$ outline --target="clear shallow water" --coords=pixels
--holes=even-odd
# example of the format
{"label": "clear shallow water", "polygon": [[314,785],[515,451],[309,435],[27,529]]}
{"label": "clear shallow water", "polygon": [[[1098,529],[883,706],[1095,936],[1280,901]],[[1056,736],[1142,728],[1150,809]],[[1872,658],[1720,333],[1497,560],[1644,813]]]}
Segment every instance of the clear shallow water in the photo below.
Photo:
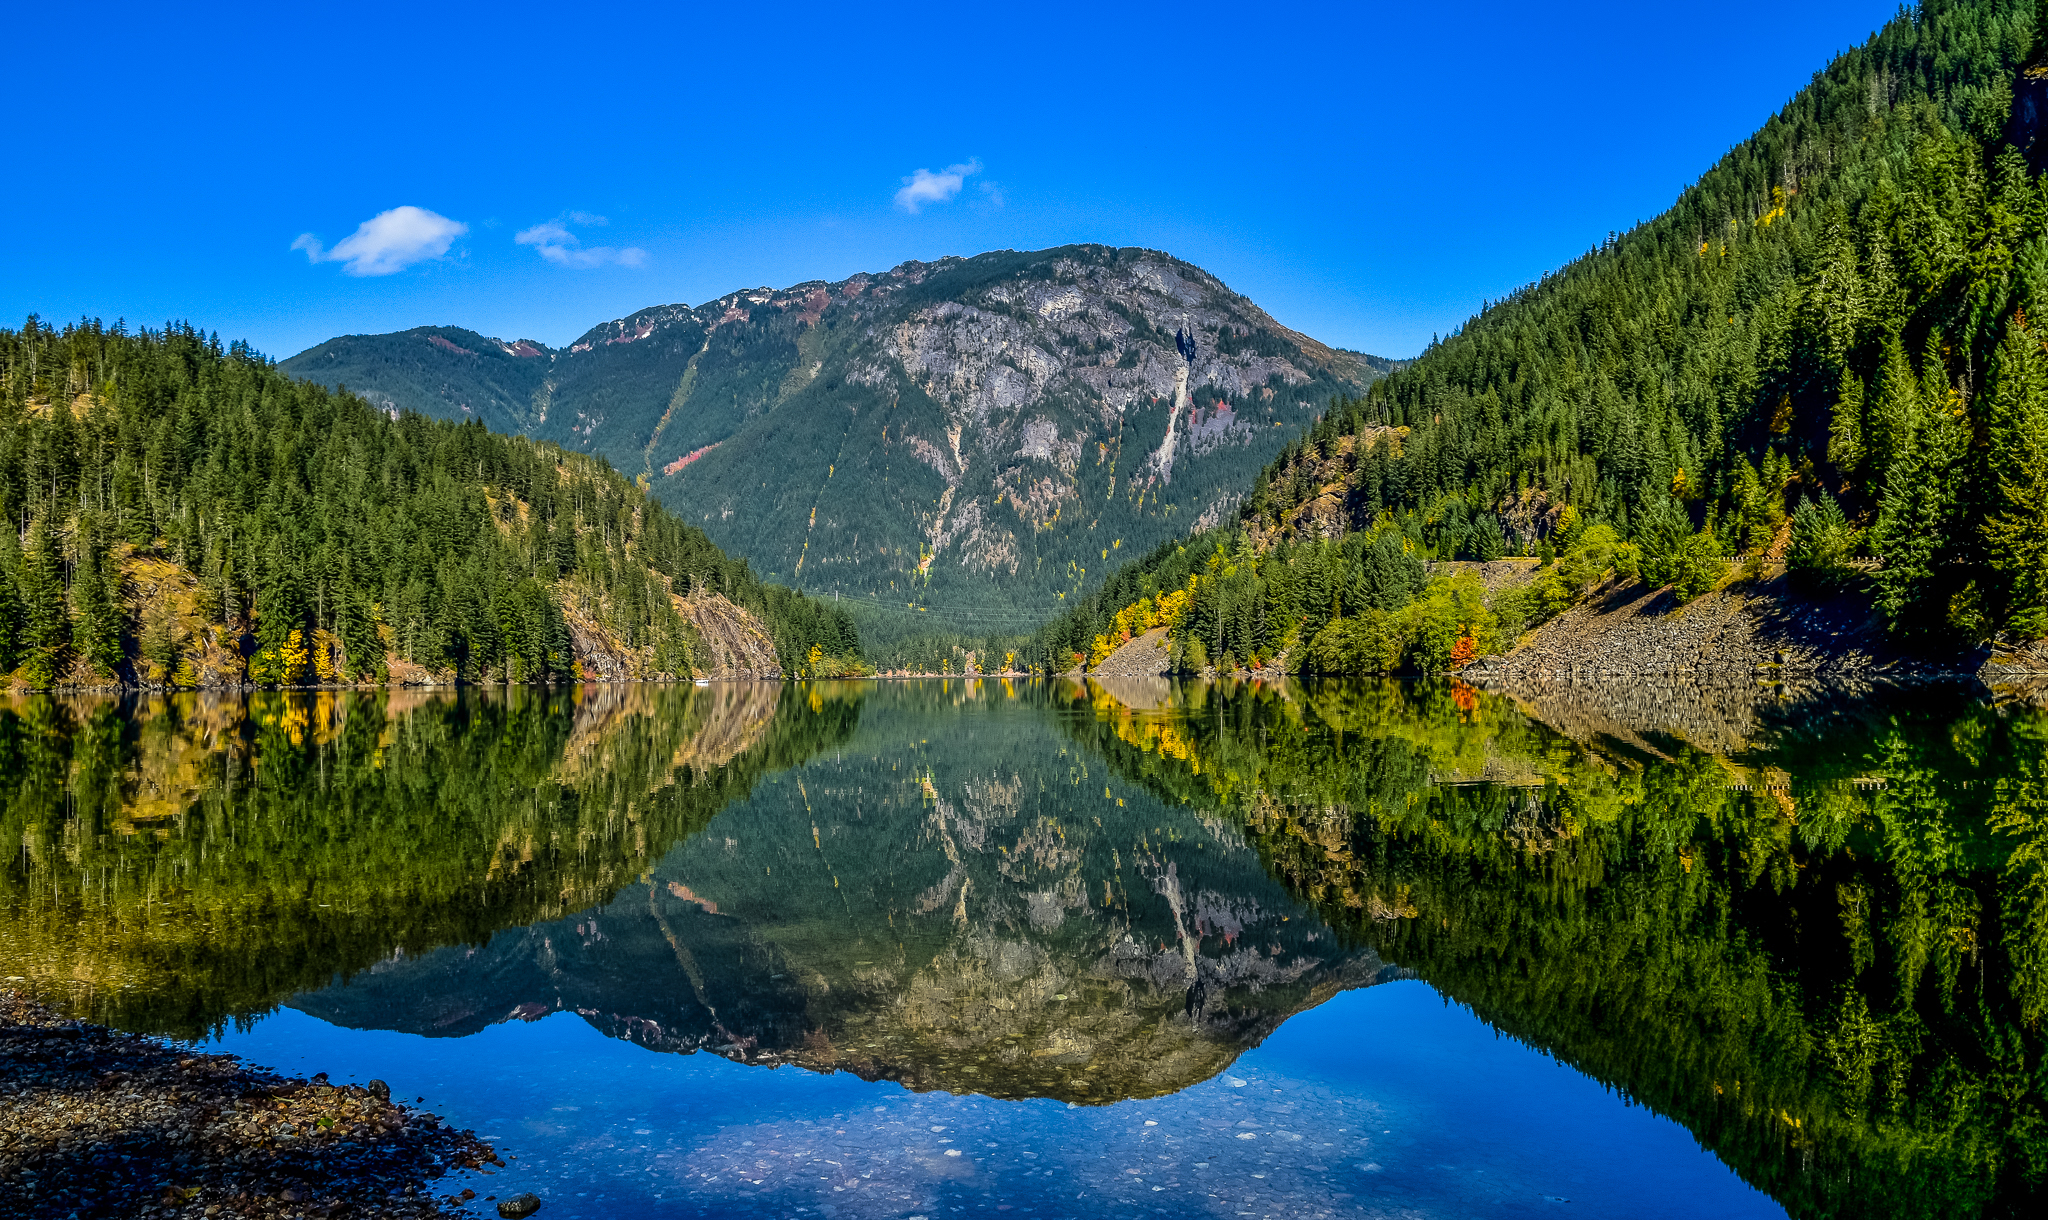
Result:
{"label": "clear shallow water", "polygon": [[0,977],[86,1018],[216,1045],[287,1071],[384,1080],[500,1146],[509,1168],[474,1183],[482,1194],[541,1193],[555,1215],[1335,1215],[2030,1215],[2048,1165],[2042,1041],[2048,974],[2048,717],[2026,705],[1940,692],[1853,703],[1638,691],[1518,705],[1465,687],[1362,683],[1288,688],[957,682],[107,700],[29,699],[0,708]]}
{"label": "clear shallow water", "polygon": [[1162,1098],[1095,1107],[909,1091],[890,1083],[734,1064],[710,1055],[664,1056],[600,1034],[570,1013],[499,1025],[462,1040],[345,1029],[287,1010],[214,1047],[294,1073],[415,1082],[438,1113],[489,1137],[517,1161],[474,1185],[484,1194],[538,1193],[562,1218],[716,1215],[932,1216],[1007,1212],[1045,1216],[1243,1215],[1289,1217],[1382,1215],[1783,1216],[1781,1207],[1743,1183],[1676,1123],[1623,1103],[1595,1082],[1492,1030],[1417,981],[1344,993],[1294,1018],[1224,1074]]}

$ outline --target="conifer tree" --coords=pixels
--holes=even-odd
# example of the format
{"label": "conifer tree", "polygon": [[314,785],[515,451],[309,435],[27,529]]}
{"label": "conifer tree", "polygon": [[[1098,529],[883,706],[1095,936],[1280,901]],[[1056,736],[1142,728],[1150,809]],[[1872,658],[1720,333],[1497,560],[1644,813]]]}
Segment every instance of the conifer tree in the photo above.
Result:
{"label": "conifer tree", "polygon": [[1823,491],[1817,499],[1804,497],[1792,519],[1791,544],[1787,556],[1787,568],[1800,582],[1825,589],[1838,583],[1849,573],[1848,563],[1857,542],[1857,533],[1849,524],[1837,501]]}
{"label": "conifer tree", "polygon": [[2048,360],[2023,313],[2015,316],[2002,342],[1985,409],[1990,482],[1989,511],[1981,526],[1987,562],[2001,580],[2006,621],[2013,630],[2035,637],[2048,630]]}
{"label": "conifer tree", "polygon": [[1946,623],[1947,572],[1943,563],[1954,534],[1959,485],[1968,448],[1968,432],[1958,395],[1943,391],[1939,395],[1917,396],[1902,403],[1879,514],[1871,541],[1883,562],[1877,577],[1878,606],[1894,630],[1907,634],[1932,632]]}
{"label": "conifer tree", "polygon": [[1843,477],[1854,478],[1861,474],[1865,458],[1863,419],[1865,394],[1862,379],[1852,370],[1844,370],[1832,414],[1827,453],[1827,459]]}
{"label": "conifer tree", "polygon": [[11,673],[20,662],[20,649],[25,630],[23,610],[18,584],[22,556],[18,537],[12,528],[0,527],[0,674]]}
{"label": "conifer tree", "polygon": [[87,515],[81,519],[77,535],[78,560],[72,590],[76,611],[76,642],[79,656],[103,676],[112,676],[122,657],[118,603],[118,572],[114,569],[112,558],[101,543],[97,522]]}
{"label": "conifer tree", "polygon": [[384,648],[377,627],[375,609],[366,591],[352,581],[346,581],[338,596],[336,632],[341,639],[347,662],[349,678],[361,681],[382,682],[387,676]]}
{"label": "conifer tree", "polygon": [[21,649],[30,680],[37,685],[47,685],[61,672],[63,655],[70,639],[70,623],[67,611],[61,562],[53,533],[40,515],[32,525],[22,559],[19,578],[24,625]]}
{"label": "conifer tree", "polygon": [[1888,487],[1891,468],[1906,446],[1905,438],[1917,409],[1920,396],[1919,382],[1906,355],[1902,339],[1895,333],[1887,337],[1873,385],[1873,394],[1868,405],[1865,433],[1866,470],[1871,486],[1881,491]]}

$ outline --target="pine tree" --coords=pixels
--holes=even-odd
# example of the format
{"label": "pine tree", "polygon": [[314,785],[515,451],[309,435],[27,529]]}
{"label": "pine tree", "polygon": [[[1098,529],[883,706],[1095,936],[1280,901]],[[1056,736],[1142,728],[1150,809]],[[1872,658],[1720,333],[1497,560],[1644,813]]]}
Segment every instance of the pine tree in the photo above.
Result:
{"label": "pine tree", "polygon": [[11,673],[20,662],[21,646],[25,633],[25,621],[18,583],[22,557],[18,536],[12,528],[0,527],[0,675]]}
{"label": "pine tree", "polygon": [[349,677],[359,681],[381,682],[387,678],[386,660],[381,637],[376,628],[375,610],[366,591],[352,581],[345,581],[339,596],[337,611],[337,634],[341,639],[347,662]]}
{"label": "pine tree", "polygon": [[1943,560],[1951,550],[1959,488],[1968,446],[1968,432],[1958,394],[1947,392],[1908,400],[1901,409],[1878,518],[1871,541],[1883,562],[1877,577],[1878,607],[1896,632],[1924,635],[1946,624],[1948,582]]}
{"label": "pine tree", "polygon": [[1857,534],[1834,498],[1823,491],[1817,499],[1803,498],[1792,520],[1791,543],[1787,556],[1787,570],[1803,583],[1824,589],[1838,584],[1850,571],[1848,563],[1857,542]]}
{"label": "pine tree", "polygon": [[1873,395],[1868,405],[1865,430],[1866,470],[1870,486],[1881,491],[1888,486],[1892,465],[1906,446],[1905,438],[1917,409],[1921,393],[1919,382],[1905,353],[1904,343],[1896,333],[1885,341],[1881,363],[1873,383]]}
{"label": "pine tree", "polygon": [[1985,411],[1989,448],[1990,510],[1981,527],[1987,562],[2002,582],[2004,620],[2011,629],[2032,637],[2048,632],[2048,360],[2022,313],[2015,316],[2002,341]]}
{"label": "pine tree", "polygon": [[258,682],[294,683],[306,680],[312,637],[309,627],[309,607],[301,564],[274,543],[265,559],[264,573],[254,601],[255,632],[258,648],[250,663],[251,676]]}
{"label": "pine tree", "polygon": [[88,516],[81,519],[77,536],[78,560],[72,591],[76,612],[76,643],[79,656],[103,676],[112,676],[122,659],[118,602],[118,575],[111,556],[101,543],[97,523]]}
{"label": "pine tree", "polygon": [[1845,370],[1842,375],[1839,392],[1833,410],[1826,458],[1842,477],[1853,478],[1862,472],[1865,456],[1863,421],[1865,396],[1862,379],[1852,370]]}
{"label": "pine tree", "polygon": [[24,625],[21,647],[24,666],[33,685],[49,685],[61,671],[70,631],[61,561],[56,548],[56,540],[45,519],[39,516],[33,522],[22,559],[19,578]]}

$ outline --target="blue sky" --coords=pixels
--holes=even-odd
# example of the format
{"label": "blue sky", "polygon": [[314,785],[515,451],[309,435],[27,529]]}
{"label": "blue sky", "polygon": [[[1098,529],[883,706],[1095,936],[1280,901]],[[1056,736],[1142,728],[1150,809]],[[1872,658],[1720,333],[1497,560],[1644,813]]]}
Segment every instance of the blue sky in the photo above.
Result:
{"label": "blue sky", "polygon": [[1208,268],[1287,324],[1336,345],[1405,357],[1495,298],[1669,204],[1678,191],[1785,102],[1834,54],[1861,41],[1896,10],[1893,0],[1812,0],[1737,19],[1700,9],[1623,3],[848,6],[777,4],[554,6],[176,6],[78,11],[38,4],[9,17],[11,64],[0,84],[15,130],[17,172],[0,196],[0,325],[25,318],[187,319],[281,358],[332,336],[436,323],[563,345],[593,325],[646,306],[887,268],[906,259],[1087,241],[1160,248]]}

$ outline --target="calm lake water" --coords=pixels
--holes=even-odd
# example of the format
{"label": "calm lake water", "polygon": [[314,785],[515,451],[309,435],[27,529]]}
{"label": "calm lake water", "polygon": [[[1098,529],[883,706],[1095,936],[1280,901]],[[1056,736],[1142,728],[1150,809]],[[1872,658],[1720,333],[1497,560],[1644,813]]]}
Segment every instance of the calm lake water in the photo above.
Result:
{"label": "calm lake water", "polygon": [[0,976],[84,1018],[204,1043],[289,1072],[380,1079],[497,1144],[508,1168],[468,1181],[482,1194],[539,1193],[552,1217],[729,1216],[1966,1216],[2032,1213],[2048,1166],[2041,1017],[2048,1009],[2048,715],[1958,691],[1846,700],[1571,691],[1521,704],[1455,684],[1095,685],[958,681],[16,701],[0,706]]}

